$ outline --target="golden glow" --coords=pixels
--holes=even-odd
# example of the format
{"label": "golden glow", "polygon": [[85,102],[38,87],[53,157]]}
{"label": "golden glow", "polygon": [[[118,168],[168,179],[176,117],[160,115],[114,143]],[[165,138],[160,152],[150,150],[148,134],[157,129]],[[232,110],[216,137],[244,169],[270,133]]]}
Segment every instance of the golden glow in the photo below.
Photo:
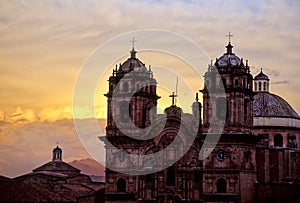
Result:
{"label": "golden glow", "polygon": [[[44,1],[0,1],[0,137],[0,174],[13,177],[29,172],[35,167],[51,159],[51,150],[57,141],[61,142],[65,159],[69,160],[88,156],[81,146],[74,129],[72,119],[72,94],[77,75],[82,65],[91,52],[104,42],[122,33],[144,28],[168,30],[185,35],[202,47],[213,60],[224,53],[227,40],[225,36],[230,30],[234,35],[231,40],[234,47],[233,51],[239,56],[249,60],[249,64],[253,75],[257,74],[261,67],[270,78],[270,90],[287,100],[296,111],[300,113],[299,78],[299,44],[300,40],[299,21],[299,1],[283,1],[279,0],[263,1],[225,1],[219,0],[207,3],[203,1],[136,1],[128,2],[119,0],[113,1]],[[163,97],[157,102],[163,109],[171,104],[170,93],[175,90],[176,78],[166,78],[172,88],[166,89],[161,88],[161,75],[157,75],[154,66],[163,66],[179,72],[190,84],[195,94],[203,85],[202,79],[196,79],[191,75],[185,75],[185,69],[189,66],[176,58],[162,53],[148,53],[140,52],[136,55],[147,65],[153,65],[154,76],[158,81],[158,94]],[[113,64],[104,76],[99,79],[99,85],[95,98],[96,118],[106,118],[106,99],[102,94],[107,92],[108,86],[107,79],[111,74],[111,69],[117,64],[127,59],[128,55]],[[180,89],[182,81],[179,80],[178,103],[187,113],[195,95],[187,95]],[[283,11],[288,11],[288,15],[277,15]],[[128,52],[131,47],[129,40],[123,43],[128,43]],[[195,67],[203,69],[203,75],[207,67]],[[84,118],[86,109],[81,109]]]}

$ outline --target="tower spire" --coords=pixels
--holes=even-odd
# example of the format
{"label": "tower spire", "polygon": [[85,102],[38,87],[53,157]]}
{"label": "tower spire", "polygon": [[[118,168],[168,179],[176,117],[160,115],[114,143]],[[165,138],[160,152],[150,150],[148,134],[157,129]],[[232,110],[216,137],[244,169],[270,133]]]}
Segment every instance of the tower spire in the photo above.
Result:
{"label": "tower spire", "polygon": [[132,50],[130,51],[131,57],[132,58],[136,58],[136,53],[137,53],[134,48],[135,43],[137,40],[136,41],[134,37],[133,36],[132,40],[128,41],[132,43]]}
{"label": "tower spire", "polygon": [[231,33],[230,31],[228,35],[225,36],[228,37],[228,45],[226,46],[227,50],[228,55],[229,54],[233,53],[232,50],[233,46],[231,44],[231,37],[233,37],[233,35]]}

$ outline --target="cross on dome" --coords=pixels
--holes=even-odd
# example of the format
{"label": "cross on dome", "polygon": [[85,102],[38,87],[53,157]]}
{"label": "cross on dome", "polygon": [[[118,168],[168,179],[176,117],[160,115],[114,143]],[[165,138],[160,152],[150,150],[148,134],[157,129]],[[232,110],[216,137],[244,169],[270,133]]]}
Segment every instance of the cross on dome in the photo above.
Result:
{"label": "cross on dome", "polygon": [[226,46],[227,50],[228,55],[229,54],[232,54],[233,53],[232,50],[233,46],[231,44],[231,37],[233,37],[233,35],[231,33],[230,31],[228,35],[225,36],[228,37],[228,45]]}
{"label": "cross on dome", "polygon": [[175,97],[177,97],[177,94],[176,96],[174,91],[171,96],[170,94],[169,97],[172,97],[172,106],[175,106]]}
{"label": "cross on dome", "polygon": [[228,37],[228,41],[230,44],[231,40],[231,37],[235,36],[231,34],[231,33],[230,31],[228,35],[225,36]]}
{"label": "cross on dome", "polygon": [[132,50],[130,51],[131,57],[132,58],[136,58],[136,53],[137,53],[134,48],[135,43],[137,40],[136,41],[134,37],[133,36],[132,40],[128,41],[132,43]]}
{"label": "cross on dome", "polygon": [[128,41],[132,43],[132,48],[134,49],[135,42],[137,42],[137,39],[136,41],[134,37],[133,36],[132,40]]}

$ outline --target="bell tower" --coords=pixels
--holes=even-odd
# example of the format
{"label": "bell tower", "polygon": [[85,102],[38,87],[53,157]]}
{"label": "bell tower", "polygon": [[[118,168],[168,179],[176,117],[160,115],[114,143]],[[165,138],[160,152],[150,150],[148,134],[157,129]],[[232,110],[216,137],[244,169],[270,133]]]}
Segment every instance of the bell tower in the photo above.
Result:
{"label": "bell tower", "polygon": [[257,92],[269,92],[269,80],[270,80],[268,76],[267,75],[263,73],[262,68],[261,71],[258,75],[255,76],[254,81],[254,91]]}
{"label": "bell tower", "polygon": [[100,139],[105,143],[106,151],[106,197],[108,202],[119,200],[129,200],[134,199],[137,193],[136,189],[138,186],[138,176],[134,176],[112,170],[117,168],[121,171],[136,170],[137,160],[130,158],[128,154],[137,154],[141,148],[141,140],[132,138],[140,136],[145,129],[151,125],[152,118],[156,116],[156,109],[157,101],[160,97],[156,94],[156,81],[153,76],[150,65],[148,69],[136,56],[137,54],[134,47],[134,39],[131,41],[133,45],[128,58],[125,62],[116,66],[108,80],[109,90],[105,95],[107,99],[107,119],[106,136]]}
{"label": "bell tower", "polygon": [[225,120],[224,132],[247,132],[249,133],[253,123],[253,115],[252,111],[253,95],[252,87],[253,79],[252,75],[250,73],[250,68],[247,60],[245,65],[242,58],[241,59],[233,53],[233,46],[231,45],[230,38],[232,35],[229,34],[229,41],[226,47],[226,52],[219,59],[218,57],[213,65],[212,61],[208,66],[208,70],[205,74],[205,85],[203,90],[200,91],[203,93],[203,103],[204,107],[203,116],[204,131],[207,131],[210,125],[210,122],[213,122],[221,120]]}
{"label": "bell tower", "polygon": [[[251,132],[253,125],[253,94],[252,86],[253,80],[247,60],[245,65],[243,60],[236,56],[230,41],[232,36],[229,32],[229,41],[226,47],[226,51],[221,57],[217,58],[214,64],[211,62],[204,77],[204,87],[201,91],[203,95],[203,137],[209,137],[213,138],[215,134],[211,132],[211,128],[222,126],[221,134],[215,146],[211,147],[210,143],[206,144],[201,150],[209,150],[212,152],[203,161],[203,187],[204,199],[210,199],[211,202],[218,202],[220,198],[227,197],[226,201],[231,202],[253,202],[252,186],[256,180],[255,146],[256,138]],[[224,126],[217,125],[224,122]],[[247,194],[243,191],[250,191]]]}
{"label": "bell tower", "polygon": [[[117,65],[113,71],[112,76],[109,77],[109,91],[105,95],[107,98],[107,126],[106,130],[107,136],[111,136],[120,134],[118,127],[129,130],[129,133],[133,135],[139,133],[136,131],[130,131],[131,127],[144,128],[150,126],[152,117],[156,114],[156,109],[157,101],[160,97],[156,93],[156,81],[153,76],[150,65],[148,69],[145,66],[136,56],[136,52],[134,48],[134,38],[133,40],[133,46],[130,52],[130,57],[122,64]],[[134,126],[130,125],[132,122]]]}

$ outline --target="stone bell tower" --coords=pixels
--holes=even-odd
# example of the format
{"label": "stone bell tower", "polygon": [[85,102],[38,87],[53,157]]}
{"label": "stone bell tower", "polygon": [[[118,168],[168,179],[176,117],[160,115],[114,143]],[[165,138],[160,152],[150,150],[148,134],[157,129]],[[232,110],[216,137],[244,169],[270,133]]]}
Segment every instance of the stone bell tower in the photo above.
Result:
{"label": "stone bell tower", "polygon": [[222,199],[222,202],[253,202],[253,186],[256,180],[256,165],[255,136],[251,134],[253,123],[253,93],[252,86],[253,80],[248,63],[244,64],[243,59],[241,59],[233,53],[233,47],[230,41],[231,34],[229,33],[229,41],[226,47],[226,51],[221,57],[217,58],[215,63],[209,65],[208,70],[204,75],[205,84],[204,89],[200,91],[203,93],[203,137],[210,138],[216,136],[210,130],[224,121],[224,126],[220,133],[220,137],[215,146],[210,146],[210,143],[203,146],[202,150],[212,152],[203,161],[203,196],[204,202],[218,202]]}
{"label": "stone bell tower", "polygon": [[[112,136],[120,134],[118,127],[129,131],[126,131],[133,135],[139,133],[136,131],[131,131],[130,128],[135,127],[143,129],[150,126],[152,117],[156,114],[156,109],[157,101],[160,97],[156,93],[156,81],[153,76],[150,65],[148,71],[145,65],[136,56],[136,52],[133,45],[130,56],[123,64],[121,64],[114,69],[112,74],[109,78],[109,91],[105,95],[107,98],[107,126],[106,130],[107,136]],[[131,122],[134,125],[130,125]]]}
{"label": "stone bell tower", "polygon": [[253,124],[253,112],[252,114],[253,93],[252,88],[253,78],[250,72],[250,68],[247,60],[245,65],[242,58],[241,59],[233,53],[233,47],[229,39],[228,45],[226,47],[226,52],[219,58],[217,58],[215,63],[208,66],[208,70],[205,74],[205,87],[201,91],[203,94],[203,103],[204,107],[203,118],[204,119],[203,123],[204,131],[207,131],[211,122],[216,122],[219,120],[225,120],[224,132],[245,132],[249,133]]}
{"label": "stone bell tower", "polygon": [[[153,77],[153,73],[150,66],[148,68],[136,56],[136,52],[133,46],[128,59],[114,69],[112,74],[109,78],[109,90],[105,95],[107,98],[107,118],[106,137],[101,139],[105,142],[106,152],[106,186],[105,193],[107,202],[127,201],[135,199],[138,193],[137,189],[139,184],[139,177],[127,174],[126,170],[136,170],[137,160],[130,158],[128,154],[137,154],[143,146],[143,142],[137,138],[142,135],[143,130],[151,125],[152,118],[155,118],[157,101],[160,97],[156,94],[156,81]],[[111,169],[120,169],[119,172]],[[134,38],[132,41],[134,46]]]}

